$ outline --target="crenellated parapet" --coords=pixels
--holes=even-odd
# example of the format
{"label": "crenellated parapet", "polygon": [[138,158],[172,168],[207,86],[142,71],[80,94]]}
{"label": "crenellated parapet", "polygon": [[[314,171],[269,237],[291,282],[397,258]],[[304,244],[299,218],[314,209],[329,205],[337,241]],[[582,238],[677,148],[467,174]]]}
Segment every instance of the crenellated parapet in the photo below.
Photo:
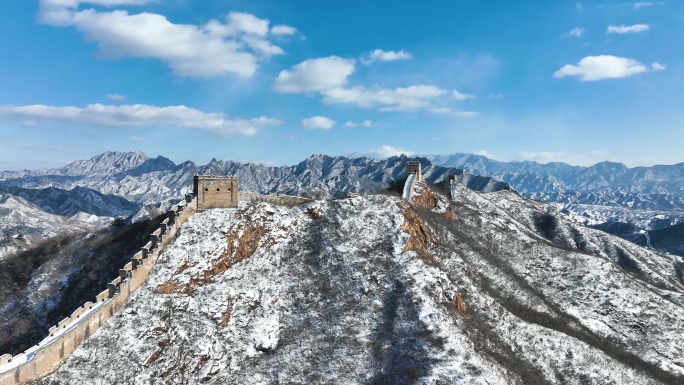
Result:
{"label": "crenellated parapet", "polygon": [[246,202],[264,202],[281,205],[296,205],[312,201],[311,199],[302,197],[282,194],[261,194],[253,192],[239,192],[239,200]]}
{"label": "crenellated parapet", "polygon": [[44,376],[57,369],[81,343],[98,330],[104,323],[121,309],[130,295],[143,285],[161,253],[174,238],[179,228],[196,212],[197,203],[195,197],[185,206],[174,206],[167,212],[167,216],[160,225],[150,236],[150,241],[141,248],[119,271],[119,276],[108,283],[107,288],[95,297],[95,302],[87,302],[72,312],[70,316],[65,318],[49,329],[48,336],[37,345],[15,356],[8,354],[0,356],[0,385],[20,385]]}

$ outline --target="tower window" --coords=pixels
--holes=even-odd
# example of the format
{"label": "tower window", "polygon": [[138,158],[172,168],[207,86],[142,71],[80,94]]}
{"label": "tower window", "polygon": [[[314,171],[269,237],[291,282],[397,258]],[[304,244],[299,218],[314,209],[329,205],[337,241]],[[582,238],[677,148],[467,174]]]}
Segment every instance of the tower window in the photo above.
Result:
{"label": "tower window", "polygon": [[217,188],[216,190],[217,192],[220,191],[220,188]]}
{"label": "tower window", "polygon": [[207,192],[208,192],[208,188],[205,188],[204,191]]}

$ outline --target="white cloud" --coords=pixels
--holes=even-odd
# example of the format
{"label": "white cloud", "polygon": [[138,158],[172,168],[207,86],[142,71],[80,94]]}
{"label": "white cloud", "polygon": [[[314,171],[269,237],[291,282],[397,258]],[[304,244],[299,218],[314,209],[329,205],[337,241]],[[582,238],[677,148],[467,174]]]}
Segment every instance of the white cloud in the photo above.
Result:
{"label": "white cloud", "polygon": [[563,36],[566,36],[581,37],[583,34],[585,30],[584,28],[576,27],[568,32]]}
{"label": "white cloud", "polygon": [[376,61],[387,61],[408,60],[412,58],[411,54],[404,50],[396,51],[386,51],[379,49],[375,49],[362,57],[361,60],[364,64],[370,64]]}
{"label": "white cloud", "polygon": [[387,145],[383,145],[378,148],[371,150],[367,152],[368,156],[378,158],[385,158],[402,155],[403,154],[407,156],[412,156],[413,153],[400,148]]}
{"label": "white cloud", "polygon": [[633,9],[640,9],[640,8],[653,6],[656,4],[652,2],[637,2],[633,4]]}
{"label": "white cloud", "polygon": [[275,35],[292,35],[296,33],[297,32],[296,28],[286,25],[276,25],[271,28],[271,33]]}
{"label": "white cloud", "polygon": [[577,9],[581,11],[582,9],[583,11],[583,3],[579,2],[578,2],[575,4]]}
{"label": "white cloud", "polygon": [[428,111],[435,114],[447,114],[452,112],[453,111],[452,108],[444,107],[432,107],[434,108],[429,108]]}
{"label": "white cloud", "polygon": [[142,5],[155,2],[158,0],[71,0],[40,0],[39,19],[46,24],[50,24],[64,26],[70,25],[70,20],[80,4],[88,4],[108,7],[132,5]]}
{"label": "white cloud", "polygon": [[607,28],[607,33],[610,34],[617,33],[615,34],[636,33],[650,30],[650,26],[647,24],[636,24],[631,26],[623,25],[618,26],[614,25],[609,25]]}
{"label": "white cloud", "polygon": [[433,107],[426,110],[434,114],[443,115],[448,115],[461,118],[470,118],[477,117],[481,115],[479,112],[473,111],[458,111],[448,107]]}
{"label": "white cloud", "polygon": [[351,121],[347,121],[344,125],[345,128],[349,128],[366,127],[370,127],[374,125],[373,121],[369,120],[365,120],[359,123]]}
{"label": "white cloud", "polygon": [[151,13],[130,14],[124,10],[115,10],[108,12],[99,12],[94,9],[78,10],[80,3],[112,6],[145,4],[151,2],[147,0],[94,0],[90,1],[66,0],[41,0],[40,4],[39,19],[44,23],[57,26],[73,26],[84,34],[86,39],[97,43],[102,56],[114,58],[135,57],[159,59],[167,63],[176,75],[194,77],[212,77],[232,74],[243,77],[251,77],[258,67],[257,62],[270,56],[284,53],[282,49],[270,43],[267,39],[269,28],[269,21],[247,13],[233,12],[227,15],[225,23],[213,19],[204,25],[174,24],[162,15]]}
{"label": "white cloud", "polygon": [[634,159],[623,159],[615,157],[604,151],[600,150],[595,150],[582,153],[565,152],[543,151],[522,151],[518,152],[516,159],[521,160],[535,161],[540,163],[557,162],[562,162],[570,164],[587,166],[595,164],[600,161],[609,161],[629,163],[634,163]]}
{"label": "white cloud", "polygon": [[492,154],[485,150],[478,150],[473,152],[475,153],[473,154],[484,156],[490,159],[494,159],[496,158],[495,155]]}
{"label": "white cloud", "polygon": [[431,85],[414,85],[389,89],[376,86],[372,87],[357,86],[351,87],[345,87],[349,77],[355,70],[355,61],[334,56],[307,60],[296,65],[290,69],[281,71],[273,85],[275,91],[283,93],[310,93],[319,92],[323,97],[323,104],[354,104],[363,108],[377,108],[383,111],[398,111],[433,108],[433,102],[438,98],[448,94],[459,100],[475,97],[455,90],[451,91],[442,89]]}
{"label": "white cloud", "polygon": [[475,98],[475,95],[471,94],[462,93],[456,90],[453,90],[452,93],[455,99],[459,100],[459,101]]}
{"label": "white cloud", "polygon": [[24,127],[30,128],[35,127],[37,126],[36,122],[32,120],[27,120],[23,122],[22,125]]}
{"label": "white cloud", "polygon": [[562,152],[536,152],[522,151],[518,153],[522,159],[527,160],[543,162],[561,161],[567,158],[566,154]]}
{"label": "white cloud", "polygon": [[656,62],[649,68],[643,64],[633,59],[612,56],[610,55],[601,55],[599,56],[589,56],[584,58],[576,65],[566,65],[554,73],[554,78],[560,78],[568,76],[579,76],[581,81],[595,81],[605,79],[628,77],[637,74],[645,72],[662,70],[666,67]]}
{"label": "white cloud", "polygon": [[22,106],[0,105],[0,116],[22,119],[35,119],[68,122],[99,126],[114,127],[148,126],[157,125],[174,125],[181,128],[204,130],[225,137],[253,135],[261,128],[268,125],[278,125],[281,121],[263,116],[255,119],[228,119],[225,113],[208,113],[181,105],[162,107],[141,104],[133,105],[111,105],[94,104],[81,108],[73,106],[59,107],[43,105],[32,105]]}
{"label": "white cloud", "polygon": [[301,123],[302,127],[306,129],[320,129],[327,130],[333,127],[337,123],[333,120],[323,116],[314,116],[314,117],[303,119]]}
{"label": "white cloud", "polygon": [[275,82],[273,87],[275,91],[285,93],[306,93],[326,90],[343,86],[347,83],[348,77],[355,71],[355,61],[352,59],[345,59],[335,56],[307,60],[296,65],[289,70],[284,70],[280,72]]}
{"label": "white cloud", "polygon": [[454,116],[462,118],[472,118],[477,117],[481,115],[482,114],[476,111],[455,111],[453,114]]}
{"label": "white cloud", "polygon": [[126,99],[126,96],[124,95],[114,93],[112,94],[108,94],[106,95],[109,99],[117,101],[122,101]]}
{"label": "white cloud", "polygon": [[240,33],[250,34],[263,37],[267,35],[269,31],[269,20],[261,19],[251,14],[239,12],[231,12],[227,17],[227,23],[225,26],[227,30],[225,35],[234,35]]}
{"label": "white cloud", "polygon": [[138,136],[132,136],[128,138],[128,141],[135,142],[143,142],[146,140],[142,137]]}
{"label": "white cloud", "polygon": [[393,89],[386,89],[377,87],[371,88],[367,88],[359,86],[351,88],[337,88],[328,90],[321,92],[324,96],[323,102],[327,104],[355,104],[363,108],[379,107],[380,111],[399,111],[430,107],[430,100],[449,92],[434,86],[422,85],[416,85],[407,87],[400,87]]}

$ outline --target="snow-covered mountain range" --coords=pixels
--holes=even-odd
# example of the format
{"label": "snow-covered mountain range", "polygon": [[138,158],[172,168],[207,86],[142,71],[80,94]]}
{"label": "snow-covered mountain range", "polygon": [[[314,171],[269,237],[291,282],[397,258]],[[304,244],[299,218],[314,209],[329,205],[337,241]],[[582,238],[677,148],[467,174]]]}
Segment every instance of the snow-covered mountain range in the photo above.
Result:
{"label": "snow-covered mountain range", "polygon": [[205,383],[311,384],[326,383],[365,384],[672,384],[684,382],[684,344],[680,336],[684,327],[684,262],[682,258],[655,252],[600,231],[577,224],[552,205],[525,199],[513,192],[481,193],[457,184],[453,202],[434,187],[419,185],[412,205],[395,195],[368,195],[358,198],[317,201],[294,207],[242,202],[237,209],[218,209],[196,214],[183,226],[177,239],[161,256],[146,284],[130,298],[125,308],[82,345],[57,372],[37,382],[41,384],[87,383],[168,384]]}
{"label": "snow-covered mountain range", "polygon": [[[125,153],[119,152],[107,152],[86,161],[78,161],[58,169],[47,169],[28,171],[0,172],[0,186],[10,186],[35,189],[53,187],[69,190],[77,187],[88,188],[104,194],[112,194],[134,201],[143,202],[177,198],[191,188],[193,174],[203,174],[238,175],[240,190],[264,193],[275,192],[294,195],[319,196],[343,195],[348,192],[367,192],[383,189],[392,181],[404,178],[405,164],[408,158],[404,156],[383,159],[334,157],[323,155],[313,155],[296,165],[275,167],[260,164],[213,160],[204,166],[188,161],[177,165],[165,157],[150,158],[140,152]],[[473,188],[483,191],[494,191],[504,188],[506,184],[489,177],[483,178],[475,174],[464,173],[460,170],[439,166],[423,159],[423,172],[427,181],[436,182],[447,179],[450,174],[458,174],[461,181]]]}
{"label": "snow-covered mountain range", "polygon": [[[41,208],[47,213],[62,215],[80,222],[106,224],[116,216],[137,220],[154,216],[170,202],[174,202],[190,191],[193,174],[201,173],[238,175],[241,190],[263,193],[280,193],[320,198],[344,194],[348,192],[367,192],[383,190],[392,182],[403,179],[407,157],[401,156],[386,159],[354,158],[313,155],[296,165],[275,167],[215,159],[202,166],[189,161],[177,164],[161,156],[152,159],[140,151],[132,152],[106,152],[88,160],[76,161],[62,168],[0,172],[0,193],[25,199]],[[556,204],[561,210],[588,225],[595,225],[607,222],[620,222],[634,224],[641,230],[655,230],[684,222],[684,165],[628,168],[621,164],[605,162],[589,167],[572,166],[561,163],[540,164],[533,162],[498,162],[479,155],[453,154],[413,158],[421,161],[426,182],[438,183],[454,173],[461,182],[478,191],[497,191],[511,186],[524,196]]]}
{"label": "snow-covered mountain range", "polygon": [[684,211],[684,163],[630,168],[621,163],[601,162],[589,167],[574,166],[557,162],[542,164],[533,161],[515,162],[500,162],[478,154],[426,155],[430,161],[445,167],[461,168],[475,174],[492,177],[507,182],[517,191],[526,196],[545,201],[568,204],[571,208],[580,205],[604,206],[628,209],[675,212],[675,218],[681,218]]}

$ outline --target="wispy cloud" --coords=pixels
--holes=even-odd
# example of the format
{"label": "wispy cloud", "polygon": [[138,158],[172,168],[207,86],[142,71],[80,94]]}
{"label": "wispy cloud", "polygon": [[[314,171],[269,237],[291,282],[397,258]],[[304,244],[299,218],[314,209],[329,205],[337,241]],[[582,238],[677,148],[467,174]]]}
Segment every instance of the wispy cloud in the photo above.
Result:
{"label": "wispy cloud", "polygon": [[243,136],[256,134],[264,126],[281,124],[278,120],[264,116],[253,119],[229,119],[225,113],[208,113],[181,105],[162,107],[141,104],[131,105],[112,105],[92,104],[83,108],[72,106],[59,107],[43,105],[32,105],[22,106],[4,105],[0,106],[0,116],[22,119],[32,119],[67,122],[98,126],[113,127],[149,126],[158,125],[172,125],[182,128],[204,130],[223,137]]}
{"label": "wispy cloud", "polygon": [[569,31],[564,34],[564,36],[579,37],[581,37],[585,31],[585,29],[584,28],[576,27]]}
{"label": "wispy cloud", "polygon": [[453,108],[445,107],[435,107],[433,108],[428,108],[427,111],[438,115],[446,115],[461,118],[472,118],[477,117],[481,115],[481,113],[474,111],[470,111],[454,110]]}
{"label": "wispy cloud", "polygon": [[474,154],[484,156],[490,159],[494,159],[498,158],[497,156],[485,150],[477,150],[473,152]]}
{"label": "wispy cloud", "polygon": [[[39,20],[46,24],[65,27],[72,26],[82,32],[88,40],[97,43],[103,57],[118,58],[132,57],[153,58],[166,62],[176,75],[190,77],[213,77],[231,74],[243,77],[250,77],[255,73],[259,61],[285,52],[279,47],[274,45],[268,40],[269,28],[269,21],[246,13],[232,12],[227,15],[225,21],[212,20],[203,25],[177,24],[170,22],[165,16],[152,13],[129,14],[127,10],[117,10],[106,12],[99,12],[93,9],[79,10],[79,4],[86,3],[107,6],[140,5],[152,2],[152,0],[40,0]],[[282,26],[276,26],[274,31],[280,34],[290,31]]]}
{"label": "wispy cloud", "polygon": [[386,158],[394,156],[398,156],[403,154],[407,156],[412,156],[413,152],[408,151],[401,148],[387,145],[383,145],[379,147],[371,150],[370,150],[365,153],[368,156],[376,158]]}
{"label": "wispy cloud", "polygon": [[27,145],[21,146],[22,150],[29,151],[50,152],[61,152],[65,150],[66,149],[62,146],[41,146],[33,144],[31,144]]}
{"label": "wispy cloud", "polygon": [[379,49],[375,49],[362,57],[361,60],[364,64],[371,64],[377,61],[388,61],[407,60],[412,59],[412,55],[405,50],[395,51],[386,51]]}
{"label": "wispy cloud", "polygon": [[430,107],[430,100],[445,94],[449,91],[430,85],[415,85],[407,87],[400,87],[393,89],[388,89],[377,87],[368,88],[360,86],[349,88],[337,88],[324,91],[323,103],[328,104],[354,104],[364,108],[379,108],[380,111],[402,111]]}
{"label": "wispy cloud", "polygon": [[128,138],[128,141],[135,142],[143,142],[146,140],[142,137],[138,136],[132,136]]}
{"label": "wispy cloud", "polygon": [[561,161],[568,156],[563,152],[554,152],[546,151],[536,152],[526,151],[522,151],[518,153],[522,159],[543,162]]}
{"label": "wispy cloud", "polygon": [[349,128],[366,127],[370,127],[374,125],[374,122],[370,120],[365,120],[361,122],[359,122],[347,121],[344,125],[345,128]]}
{"label": "wispy cloud", "polygon": [[589,56],[584,58],[576,65],[566,65],[554,73],[554,78],[562,78],[568,76],[575,76],[579,77],[581,81],[594,81],[606,79],[623,78],[646,72],[663,70],[667,67],[656,62],[652,63],[650,68],[634,59],[618,57],[607,55]]}
{"label": "wispy cloud", "polygon": [[656,5],[654,2],[637,2],[633,4],[633,9],[638,9],[646,7],[650,7]]}
{"label": "wispy cloud", "polygon": [[296,34],[297,31],[296,28],[286,25],[276,25],[271,28],[271,33],[275,35],[291,35]]}
{"label": "wispy cloud", "polygon": [[647,24],[636,24],[631,26],[623,25],[609,25],[607,28],[607,34],[616,34],[637,33],[650,30],[650,26]]}
{"label": "wispy cloud", "polygon": [[575,165],[587,166],[595,164],[602,161],[612,161],[629,163],[628,159],[621,159],[610,156],[610,154],[601,150],[595,150],[587,152],[573,152],[551,151],[519,151],[515,160],[522,160],[533,161],[541,163],[558,162],[562,162]]}
{"label": "wispy cloud", "polygon": [[126,96],[124,95],[113,93],[106,95],[108,99],[116,101],[122,101],[126,100]]}
{"label": "wispy cloud", "polygon": [[460,101],[470,99],[477,97],[476,96],[472,94],[463,93],[458,91],[459,90],[454,90],[453,89],[452,94],[455,99]]}
{"label": "wispy cloud", "polygon": [[329,118],[322,116],[313,116],[315,117],[307,118],[302,120],[301,124],[303,128],[312,130],[319,129],[327,130],[331,128],[335,125],[335,121]]}

